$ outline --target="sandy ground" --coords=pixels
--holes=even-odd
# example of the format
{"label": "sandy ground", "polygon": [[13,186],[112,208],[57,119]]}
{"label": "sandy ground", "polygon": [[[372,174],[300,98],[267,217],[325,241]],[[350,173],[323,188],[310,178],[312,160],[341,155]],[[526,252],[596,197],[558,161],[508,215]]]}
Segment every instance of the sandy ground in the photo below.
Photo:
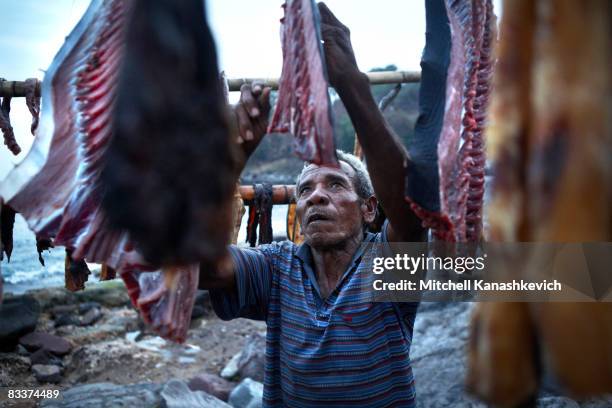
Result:
{"label": "sandy ground", "polygon": [[[226,322],[217,318],[209,307],[203,317],[193,320],[185,344],[175,344],[164,340],[145,329],[135,310],[130,307],[109,308],[102,307],[103,317],[92,326],[66,326],[55,328],[49,311],[41,313],[37,330],[48,332],[70,340],[74,346],[71,352],[63,358],[63,380],[56,385],[40,384],[31,372],[29,357],[15,353],[0,353],[0,385],[7,387],[32,388],[54,388],[65,389],[78,384],[108,382],[119,384],[153,383],[164,383],[172,379],[188,380],[203,372],[218,374],[229,360],[242,349],[248,336],[254,332],[265,332],[265,323],[242,319]],[[9,404],[0,400],[0,406],[36,406],[31,403]]]}

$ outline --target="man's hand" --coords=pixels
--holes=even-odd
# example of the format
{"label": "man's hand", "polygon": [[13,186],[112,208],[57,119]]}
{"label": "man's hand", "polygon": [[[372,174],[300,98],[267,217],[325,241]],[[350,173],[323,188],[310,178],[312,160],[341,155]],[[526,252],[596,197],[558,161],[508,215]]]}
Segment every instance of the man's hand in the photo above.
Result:
{"label": "man's hand", "polygon": [[329,79],[330,83],[336,90],[340,90],[343,86],[350,86],[351,82],[363,74],[359,71],[350,39],[350,30],[338,20],[325,4],[321,2],[318,7],[321,18],[321,31]]}
{"label": "man's hand", "polygon": [[267,131],[270,108],[270,96],[271,88],[265,87],[260,83],[255,82],[252,84],[242,84],[240,100],[233,109],[239,134],[237,142],[241,147],[245,154],[246,160],[251,155]]}
{"label": "man's hand", "polygon": [[347,110],[355,129],[367,160],[367,165],[377,197],[389,220],[387,231],[389,241],[421,241],[425,235],[420,220],[415,215],[404,198],[405,184],[405,164],[409,160],[405,149],[381,113],[370,91],[370,85],[366,75],[359,71],[350,40],[350,30],[337,19],[324,3],[318,3],[321,20],[321,28],[330,83],[336,90]]}

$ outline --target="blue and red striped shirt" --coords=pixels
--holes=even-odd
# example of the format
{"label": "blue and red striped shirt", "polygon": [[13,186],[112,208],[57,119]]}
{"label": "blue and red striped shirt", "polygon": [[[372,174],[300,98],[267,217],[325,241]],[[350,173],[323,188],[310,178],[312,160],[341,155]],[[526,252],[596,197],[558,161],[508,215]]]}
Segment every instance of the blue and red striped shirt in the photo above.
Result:
{"label": "blue and red striped shirt", "polygon": [[[263,406],[268,407],[356,406],[369,407],[412,407],[416,405],[413,376],[409,356],[413,325],[418,303],[373,302],[371,294],[372,268],[363,248],[359,249],[335,290],[324,300],[320,294],[310,249],[307,244],[298,245],[285,241],[249,249],[230,247],[236,273],[236,287],[235,291],[210,290],[213,308],[219,317],[226,320],[241,317],[267,321],[267,327]],[[365,242],[386,242],[386,233],[366,234]]]}

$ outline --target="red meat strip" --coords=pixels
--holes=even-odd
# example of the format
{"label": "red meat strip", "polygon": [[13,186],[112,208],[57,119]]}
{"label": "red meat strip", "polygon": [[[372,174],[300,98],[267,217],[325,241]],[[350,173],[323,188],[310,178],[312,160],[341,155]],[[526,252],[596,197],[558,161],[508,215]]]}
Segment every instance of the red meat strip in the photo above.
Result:
{"label": "red meat strip", "polygon": [[[431,26],[448,24],[450,28],[450,37],[446,39],[440,30],[435,35],[442,38],[428,38],[425,55],[435,55],[438,59],[438,65],[423,64],[422,92],[433,88],[427,82],[436,75],[426,71],[447,67],[443,114],[437,115],[441,122],[439,134],[420,142],[412,158],[417,163],[424,157],[437,157],[438,165],[437,174],[431,174],[435,168],[424,171],[425,175],[421,176],[418,171],[410,168],[407,178],[407,198],[415,212],[422,218],[425,226],[431,228],[436,239],[456,242],[479,241],[482,229],[482,203],[484,191],[484,172],[485,160],[483,131],[493,66],[492,48],[495,37],[495,18],[490,0],[445,0],[443,10],[440,6],[441,1],[427,1],[428,10],[428,22]],[[423,191],[415,187],[419,182],[409,179],[423,177],[438,183],[439,191]],[[435,52],[427,53],[427,47],[436,48]],[[428,33],[434,28],[428,26]],[[417,124],[417,137],[420,128]]]}
{"label": "red meat strip", "polygon": [[334,140],[332,117],[324,57],[321,45],[320,22],[317,8],[313,0],[287,0],[283,6],[285,14],[282,21],[281,36],[283,55],[283,64],[279,87],[278,102],[268,132],[292,133],[295,137],[294,144],[295,153],[302,159],[317,164],[337,165]]}
{"label": "red meat strip", "polygon": [[[124,52],[123,35],[129,10],[134,1],[122,0],[94,0],[55,58],[44,79],[42,87],[42,97],[45,101],[41,114],[40,126],[31,151],[0,185],[0,196],[13,208],[22,214],[30,227],[37,234],[37,242],[64,246],[69,249],[73,260],[103,263],[115,270],[125,281],[135,306],[140,308],[143,318],[169,339],[180,341],[185,340],[197,285],[197,265],[160,269],[147,265],[129,243],[127,233],[109,228],[108,219],[101,206],[100,176],[104,155],[112,136],[112,117],[117,85],[118,67]],[[144,271],[157,273],[164,278],[142,288],[145,281],[135,281],[133,277]]]}

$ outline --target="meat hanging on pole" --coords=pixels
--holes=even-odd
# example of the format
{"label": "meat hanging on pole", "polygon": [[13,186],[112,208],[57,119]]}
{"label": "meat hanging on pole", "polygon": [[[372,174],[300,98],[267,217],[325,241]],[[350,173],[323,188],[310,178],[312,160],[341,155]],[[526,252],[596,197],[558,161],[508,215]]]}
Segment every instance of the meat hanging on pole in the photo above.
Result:
{"label": "meat hanging on pole", "polygon": [[[253,187],[255,192],[255,196],[252,202],[249,206],[249,214],[247,224],[247,241],[252,248],[259,244],[264,244],[271,243],[273,239],[272,224],[272,212],[273,202],[272,198],[273,192],[272,186],[268,184],[255,184]],[[259,231],[259,236],[256,232]]]}
{"label": "meat hanging on pole", "polygon": [[422,75],[419,100],[420,112],[415,129],[415,136],[408,148],[410,159],[407,165],[406,190],[407,200],[415,212],[423,221],[424,226],[430,228],[437,239],[454,242],[478,242],[482,237],[482,203],[484,191],[484,122],[487,109],[493,63],[492,49],[495,38],[496,21],[491,0],[454,1],[448,0],[427,0],[426,6],[427,40],[421,63]]}
{"label": "meat hanging on pole", "polygon": [[178,2],[167,0],[144,1],[136,0],[126,35],[125,57],[122,61],[114,113],[114,135],[104,158],[105,167],[102,176],[105,191],[104,206],[112,225],[128,231],[136,246],[150,263],[168,265],[217,260],[224,255],[232,228],[231,202],[237,176],[237,163],[224,95],[220,81],[214,41],[207,25],[203,1],[193,0]]}
{"label": "meat hanging on pole", "polygon": [[281,38],[283,54],[283,64],[279,86],[278,101],[267,132],[291,133],[294,137],[294,150],[301,159],[312,163],[338,166],[337,162],[332,117],[331,104],[328,92],[328,83],[323,50],[321,45],[320,18],[314,0],[287,0],[283,6],[284,16],[281,22]]}
{"label": "meat hanging on pole", "polygon": [[[17,142],[15,138],[14,131],[10,122],[10,109],[11,97],[6,96],[1,98],[0,107],[0,129],[3,133],[4,143],[7,147],[14,155],[18,155],[21,151],[21,149]],[[0,78],[0,82],[5,80]]]}
{"label": "meat hanging on pole", "polygon": [[31,131],[32,135],[35,135],[36,130],[38,126],[39,121],[41,98],[39,95],[36,95],[36,91],[39,86],[39,81],[35,78],[28,78],[25,82],[25,94],[26,104],[32,116]]}
{"label": "meat hanging on pole", "polygon": [[[583,2],[545,0],[541,1],[515,0],[504,2],[504,6],[488,133],[488,153],[493,165],[493,182],[491,202],[487,209],[491,241],[515,242],[582,243],[585,256],[595,243],[612,241],[612,126],[609,101],[612,94],[612,76],[609,68],[612,58],[612,6],[606,0],[588,0]],[[612,303],[603,301],[573,303],[549,301],[545,303],[509,303],[505,310],[492,303],[479,303],[475,311],[468,364],[468,386],[474,394],[492,404],[503,406],[516,406],[537,395],[540,367],[571,397],[580,399],[612,392]],[[546,255],[534,250],[525,256],[524,264],[537,262]],[[495,330],[506,326],[510,315],[518,328],[514,331]],[[608,289],[592,281],[593,293]],[[581,280],[573,270],[565,279]],[[511,266],[518,275],[522,264]],[[524,353],[537,348],[539,353]],[[577,341],[581,351],[576,353]]]}
{"label": "meat hanging on pole", "polygon": [[[114,270],[125,282],[132,302],[140,311],[144,321],[162,336],[177,341],[185,341],[196,291],[199,268],[197,263],[165,266],[151,265],[135,247],[126,231],[111,228],[107,213],[101,208],[104,189],[100,177],[106,158],[105,153],[112,138],[113,120],[120,64],[125,52],[125,32],[134,0],[93,0],[86,12],[60,50],[47,71],[42,86],[43,102],[39,128],[32,148],[22,163],[16,166],[0,185],[0,197],[23,216],[37,237],[37,244],[64,246],[71,251],[71,261],[84,261],[104,264],[109,269],[106,277],[112,276]],[[192,13],[202,23],[202,4],[191,3],[157,2],[155,7],[192,7]],[[181,16],[181,12],[157,15],[172,20]],[[146,155],[149,144],[143,140],[142,148]],[[147,2],[153,9],[153,3]]]}

